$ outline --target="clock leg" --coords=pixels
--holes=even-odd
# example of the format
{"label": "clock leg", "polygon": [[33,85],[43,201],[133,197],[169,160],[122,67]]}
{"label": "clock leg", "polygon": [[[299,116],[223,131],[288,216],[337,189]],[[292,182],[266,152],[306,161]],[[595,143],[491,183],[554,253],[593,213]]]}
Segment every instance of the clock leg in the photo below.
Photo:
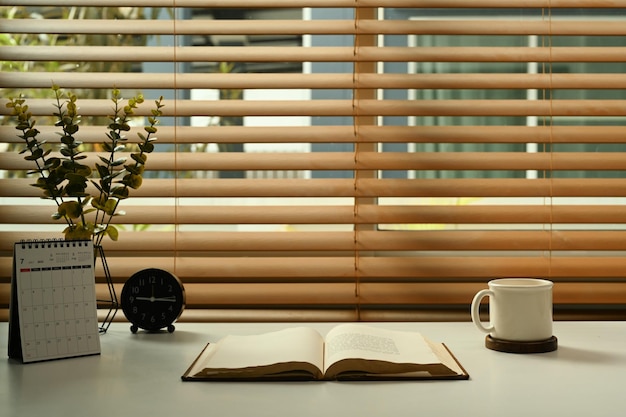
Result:
{"label": "clock leg", "polygon": [[175,326],[171,324],[167,326],[167,330],[169,333],[173,333],[175,330]]}
{"label": "clock leg", "polygon": [[138,329],[138,326],[134,325],[132,325],[131,324],[130,329],[133,334],[137,333]]}

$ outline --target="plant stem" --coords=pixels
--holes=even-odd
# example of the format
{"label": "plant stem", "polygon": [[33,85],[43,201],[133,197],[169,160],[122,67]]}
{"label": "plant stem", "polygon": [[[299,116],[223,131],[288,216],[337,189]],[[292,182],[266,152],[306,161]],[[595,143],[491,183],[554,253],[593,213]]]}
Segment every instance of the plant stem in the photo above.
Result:
{"label": "plant stem", "polygon": [[[77,152],[78,144],[74,135],[78,130],[78,123],[76,119],[80,117],[76,111],[75,98],[71,97],[63,103],[61,100],[63,94],[60,89],[54,89],[56,100],[56,107],[59,113],[57,114],[58,120],[57,125],[62,127],[64,137],[62,141],[65,144],[69,154],[70,166],[72,173],[77,174],[79,164],[76,158],[80,152]],[[80,211],[80,220],[82,225],[86,225],[86,221],[82,208]],[[81,208],[83,205],[83,198],[78,194],[74,196]],[[64,216],[70,221],[70,227],[76,228],[77,226],[70,216]]]}

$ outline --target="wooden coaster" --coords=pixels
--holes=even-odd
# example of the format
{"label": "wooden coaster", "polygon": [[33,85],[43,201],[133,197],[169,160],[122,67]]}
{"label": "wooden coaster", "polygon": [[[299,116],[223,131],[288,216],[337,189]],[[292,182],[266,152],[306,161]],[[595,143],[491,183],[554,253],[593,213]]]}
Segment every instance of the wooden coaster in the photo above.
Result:
{"label": "wooden coaster", "polygon": [[518,342],[492,338],[490,335],[487,335],[485,341],[485,346],[489,349],[502,352],[526,354],[527,353],[543,353],[557,350],[558,346],[558,342],[555,336],[543,341],[523,342]]}

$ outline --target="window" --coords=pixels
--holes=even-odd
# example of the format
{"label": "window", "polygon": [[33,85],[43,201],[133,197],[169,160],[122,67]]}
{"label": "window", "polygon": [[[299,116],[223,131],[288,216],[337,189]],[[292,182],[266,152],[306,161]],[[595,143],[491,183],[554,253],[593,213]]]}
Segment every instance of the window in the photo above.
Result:
{"label": "window", "polygon": [[[118,1],[108,7],[90,7],[90,1],[2,0],[1,86],[4,98],[25,94],[49,142],[59,141],[49,123],[51,82],[77,94],[84,120],[80,132],[94,162],[110,108],[109,92],[114,85],[128,96],[141,90],[148,100],[165,97],[165,115],[157,135],[157,151],[149,156],[143,185],[122,205],[127,214],[116,219],[121,231],[120,240],[103,245],[118,293],[126,278],[144,267],[162,267],[183,279],[189,304],[181,320],[425,320],[468,319],[471,296],[490,279],[509,276],[546,277],[555,281],[555,318],[624,318],[626,305],[625,155],[626,131],[626,2],[533,0],[518,8],[505,1],[411,0],[176,0]],[[0,306],[7,317],[13,241],[60,236],[61,225],[52,220],[53,203],[41,199],[24,172],[31,168],[16,151],[20,144],[4,106],[0,160],[0,243],[1,247]],[[98,292],[107,291],[98,273]],[[142,122],[127,135],[132,141]]]}

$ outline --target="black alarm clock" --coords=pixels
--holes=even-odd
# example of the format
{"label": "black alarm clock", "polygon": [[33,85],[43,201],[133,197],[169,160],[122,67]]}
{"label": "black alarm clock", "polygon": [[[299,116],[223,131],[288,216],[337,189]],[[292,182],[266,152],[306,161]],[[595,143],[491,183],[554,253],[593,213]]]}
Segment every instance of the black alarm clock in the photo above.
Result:
{"label": "black alarm clock", "polygon": [[131,332],[136,333],[139,328],[152,332],[158,331],[164,328],[170,333],[175,330],[174,322],[179,318],[185,306],[185,292],[182,282],[174,275],[164,270],[155,268],[150,268],[139,271],[131,276],[125,283],[122,290],[120,303],[124,314],[131,323]]}

